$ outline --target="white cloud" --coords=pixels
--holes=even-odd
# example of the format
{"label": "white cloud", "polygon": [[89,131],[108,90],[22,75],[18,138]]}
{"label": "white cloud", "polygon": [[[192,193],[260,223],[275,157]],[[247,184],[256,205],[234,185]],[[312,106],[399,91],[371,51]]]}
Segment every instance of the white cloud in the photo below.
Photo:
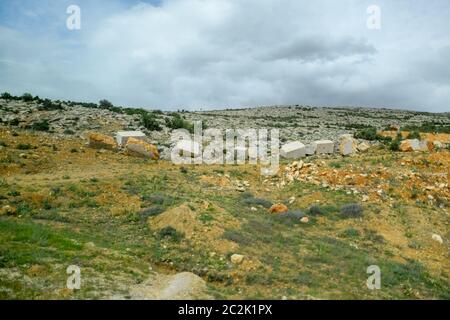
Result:
{"label": "white cloud", "polygon": [[23,32],[0,28],[0,41],[9,43],[8,49],[0,48],[0,87],[16,92],[30,91],[52,97],[95,101],[105,97],[117,104],[145,106],[159,108],[196,108],[233,107],[278,104],[340,105],[400,107],[430,111],[450,111],[450,81],[448,77],[448,56],[449,40],[446,34],[450,24],[447,20],[450,6],[436,2],[425,7],[404,2],[379,1],[382,11],[382,30],[369,32],[366,27],[366,7],[372,3],[351,0],[337,1],[257,0],[166,0],[158,7],[143,3],[127,9],[116,5],[103,16],[99,10],[85,12],[81,4],[83,17],[82,30],[78,33],[58,32],[32,37]]}

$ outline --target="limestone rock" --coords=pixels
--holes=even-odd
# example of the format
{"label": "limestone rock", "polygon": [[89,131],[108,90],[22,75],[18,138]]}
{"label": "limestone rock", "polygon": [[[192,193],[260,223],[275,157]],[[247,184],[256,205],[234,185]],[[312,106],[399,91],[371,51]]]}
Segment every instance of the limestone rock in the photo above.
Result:
{"label": "limestone rock", "polygon": [[279,203],[277,204],[275,204],[270,207],[269,210],[270,213],[283,213],[288,211],[288,207],[286,205]]}
{"label": "limestone rock", "polygon": [[312,143],[308,145],[306,145],[305,150],[306,155],[314,155],[316,152],[316,145]]}
{"label": "limestone rock", "polygon": [[211,299],[207,292],[206,284],[204,280],[195,274],[188,272],[183,272],[173,275],[166,275],[152,274],[147,280],[140,284],[132,286],[129,293],[129,298],[133,300],[182,300],[205,299]]}
{"label": "limestone rock", "polygon": [[116,139],[117,143],[120,147],[124,147],[126,145],[129,138],[133,138],[135,139],[142,140],[145,138],[145,134],[143,132],[139,131],[118,131],[116,135]]}
{"label": "limestone rock", "polygon": [[420,141],[417,139],[409,139],[401,141],[399,148],[399,150],[405,152],[418,151],[421,149],[420,145]]}
{"label": "limestone rock", "polygon": [[342,135],[339,139],[339,143],[338,148],[341,155],[345,156],[353,154],[357,152],[357,142],[351,135],[347,134],[346,135]]}
{"label": "limestone rock", "polygon": [[112,137],[105,135],[97,133],[93,133],[89,134],[89,146],[96,149],[102,149],[113,150],[117,148],[117,146],[116,142]]}
{"label": "limestone rock", "polygon": [[312,143],[313,147],[316,151],[316,154],[330,154],[334,153],[334,142],[330,140],[320,140]]}
{"label": "limestone rock", "polygon": [[284,158],[291,159],[296,159],[300,158],[305,157],[306,153],[306,149],[304,144],[298,141],[294,141],[286,144],[281,147],[281,154]]}
{"label": "limestone rock", "polygon": [[232,263],[238,265],[242,263],[244,259],[244,256],[239,254],[234,254],[230,257]]}
{"label": "limestone rock", "polygon": [[0,210],[0,216],[5,215],[12,215],[16,214],[16,208],[9,205],[4,205]]}
{"label": "limestone rock", "polygon": [[370,147],[370,145],[368,143],[364,142],[360,143],[357,147],[358,151],[363,152],[367,151]]}
{"label": "limestone rock", "polygon": [[128,155],[146,157],[144,158],[149,158],[153,160],[157,160],[159,157],[159,153],[157,147],[144,141],[134,138],[130,137],[127,141],[125,148]]}
{"label": "limestone rock", "polygon": [[443,244],[443,240],[441,236],[437,234],[433,234],[432,237],[433,240],[440,243],[441,244]]}
{"label": "limestone rock", "polygon": [[309,218],[308,217],[304,217],[300,219],[300,222],[304,224],[307,224],[309,222]]}

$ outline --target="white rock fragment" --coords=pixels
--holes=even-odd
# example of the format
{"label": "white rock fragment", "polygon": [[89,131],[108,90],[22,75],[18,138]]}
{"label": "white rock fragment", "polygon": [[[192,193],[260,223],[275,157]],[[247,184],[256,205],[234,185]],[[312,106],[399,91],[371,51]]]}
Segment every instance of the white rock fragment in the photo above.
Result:
{"label": "white rock fragment", "polygon": [[239,254],[234,254],[230,257],[232,263],[238,265],[242,263],[244,259],[244,256]]}
{"label": "white rock fragment", "polygon": [[433,234],[432,237],[433,240],[439,242],[441,244],[443,244],[443,240],[441,236],[437,234]]}
{"label": "white rock fragment", "polygon": [[334,142],[330,140],[320,140],[312,143],[314,146],[316,150],[316,154],[330,154],[334,153]]}
{"label": "white rock fragment", "polygon": [[305,146],[305,151],[306,155],[314,155],[316,152],[316,145],[312,143],[310,144]]}
{"label": "white rock fragment", "polygon": [[296,159],[300,158],[305,157],[306,153],[306,149],[304,144],[298,141],[294,141],[286,144],[282,146],[281,151],[281,155],[285,158],[292,159]]}
{"label": "white rock fragment", "polygon": [[357,141],[350,134],[346,134],[339,137],[339,144],[338,148],[341,155],[345,156],[353,154],[357,152]]}
{"label": "white rock fragment", "polygon": [[144,140],[144,139],[146,136],[143,132],[139,131],[118,131],[116,135],[116,139],[117,143],[120,147],[124,147],[130,137],[140,140]]}

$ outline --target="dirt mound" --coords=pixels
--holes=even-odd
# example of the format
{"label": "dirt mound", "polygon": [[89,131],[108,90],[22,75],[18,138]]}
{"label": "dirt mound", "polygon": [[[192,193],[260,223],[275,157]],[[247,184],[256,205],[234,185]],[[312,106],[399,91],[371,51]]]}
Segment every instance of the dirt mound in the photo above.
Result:
{"label": "dirt mound", "polygon": [[235,218],[227,211],[209,202],[203,202],[202,204],[192,203],[185,203],[177,207],[171,209],[155,217],[150,217],[147,222],[152,230],[160,230],[167,227],[171,227],[184,234],[185,238],[189,239],[194,245],[211,249],[220,253],[226,253],[237,248],[237,244],[222,238],[225,229],[232,228],[239,228],[241,222]]}
{"label": "dirt mound", "polygon": [[204,280],[193,273],[188,272],[184,272],[169,276],[155,274],[141,284],[132,286],[130,290],[130,298],[134,300],[183,300],[206,299],[211,299],[211,296],[208,295],[206,291],[206,284]]}

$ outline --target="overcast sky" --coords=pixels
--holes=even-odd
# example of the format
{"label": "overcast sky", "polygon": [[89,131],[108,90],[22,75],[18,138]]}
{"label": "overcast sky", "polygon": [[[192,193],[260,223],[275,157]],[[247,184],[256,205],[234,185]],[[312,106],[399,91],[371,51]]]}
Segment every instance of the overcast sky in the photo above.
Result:
{"label": "overcast sky", "polygon": [[[166,109],[205,109],[282,104],[295,104],[317,106],[357,106],[401,108],[437,112],[450,111],[450,2],[446,0],[398,0],[394,1],[360,0],[170,0],[146,1],[124,0],[1,0],[0,5],[0,91],[8,91],[17,95],[26,92],[56,99],[96,102],[104,97],[118,105]],[[81,8],[81,30],[69,31],[66,26],[67,6],[75,4]],[[373,3],[381,8],[381,30],[367,29],[367,9]]]}

